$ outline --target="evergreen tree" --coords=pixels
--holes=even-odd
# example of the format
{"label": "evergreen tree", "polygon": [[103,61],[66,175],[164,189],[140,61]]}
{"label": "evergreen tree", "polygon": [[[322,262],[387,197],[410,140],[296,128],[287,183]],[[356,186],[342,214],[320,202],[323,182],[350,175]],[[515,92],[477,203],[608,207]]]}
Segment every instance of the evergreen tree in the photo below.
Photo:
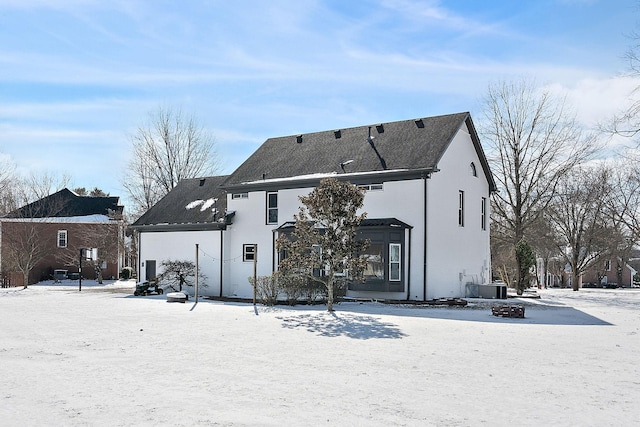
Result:
{"label": "evergreen tree", "polygon": [[302,204],[298,214],[294,216],[296,223],[290,240],[285,234],[278,239],[277,245],[284,257],[278,266],[283,275],[297,275],[308,281],[322,284],[326,290],[328,311],[333,312],[334,290],[346,284],[347,280],[358,280],[362,278],[367,259],[362,255],[369,242],[356,239],[356,232],[361,222],[366,217],[366,213],[358,214],[357,211],[363,207],[364,193],[355,185],[332,178],[321,180],[319,186],[308,195],[299,197]]}

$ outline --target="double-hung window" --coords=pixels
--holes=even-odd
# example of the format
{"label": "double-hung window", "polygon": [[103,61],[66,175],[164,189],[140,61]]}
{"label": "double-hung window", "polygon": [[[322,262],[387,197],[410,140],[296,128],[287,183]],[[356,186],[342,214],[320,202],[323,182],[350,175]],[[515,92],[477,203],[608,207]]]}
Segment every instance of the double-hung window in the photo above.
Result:
{"label": "double-hung window", "polygon": [[66,248],[68,244],[67,234],[67,230],[58,230],[57,235],[57,247],[62,248]]}
{"label": "double-hung window", "polygon": [[401,244],[397,243],[389,243],[389,281],[401,281]]}
{"label": "double-hung window", "polygon": [[267,192],[267,224],[276,224],[278,221],[278,192]]}

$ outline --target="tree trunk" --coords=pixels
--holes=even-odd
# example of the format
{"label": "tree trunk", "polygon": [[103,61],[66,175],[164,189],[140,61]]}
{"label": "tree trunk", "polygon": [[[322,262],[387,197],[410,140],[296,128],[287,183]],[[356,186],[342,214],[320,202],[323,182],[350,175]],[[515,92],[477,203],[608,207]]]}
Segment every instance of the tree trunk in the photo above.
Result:
{"label": "tree trunk", "polygon": [[582,285],[582,275],[579,275],[573,274],[572,287],[573,291],[579,291]]}
{"label": "tree trunk", "polygon": [[98,284],[103,284],[102,270],[100,266],[99,265],[95,265],[94,269],[96,277],[96,280]]}
{"label": "tree trunk", "polygon": [[333,312],[333,301],[334,297],[333,292],[333,283],[334,282],[331,281],[327,282],[327,308],[328,312]]}

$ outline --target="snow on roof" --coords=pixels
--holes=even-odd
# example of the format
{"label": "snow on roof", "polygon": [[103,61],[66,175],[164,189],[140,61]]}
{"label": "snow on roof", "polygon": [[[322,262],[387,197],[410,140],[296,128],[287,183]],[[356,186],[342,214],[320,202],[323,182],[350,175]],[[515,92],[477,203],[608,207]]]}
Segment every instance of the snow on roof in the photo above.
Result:
{"label": "snow on roof", "polygon": [[[190,210],[195,208],[199,206],[201,206],[200,211],[203,212],[209,208],[215,205],[218,200],[218,198],[209,198],[211,199],[203,200],[195,200],[191,202],[185,206],[185,209]],[[212,210],[216,210],[215,206]]]}
{"label": "snow on roof", "polygon": [[328,173],[321,173],[302,175],[287,177],[267,179],[262,179],[244,182],[242,184],[250,185],[251,184],[257,184],[272,183],[292,181],[307,180],[318,180],[326,178],[341,176],[339,177],[360,177],[370,175],[374,173],[377,175],[404,172],[408,171],[408,169],[395,169],[391,170],[377,171],[373,172],[371,171],[348,173],[339,173],[335,171]]}
{"label": "snow on roof", "polygon": [[57,217],[35,218],[1,218],[0,220],[6,222],[26,222],[49,223],[108,223],[113,221],[109,216],[105,215],[97,214],[82,216],[62,217]]}

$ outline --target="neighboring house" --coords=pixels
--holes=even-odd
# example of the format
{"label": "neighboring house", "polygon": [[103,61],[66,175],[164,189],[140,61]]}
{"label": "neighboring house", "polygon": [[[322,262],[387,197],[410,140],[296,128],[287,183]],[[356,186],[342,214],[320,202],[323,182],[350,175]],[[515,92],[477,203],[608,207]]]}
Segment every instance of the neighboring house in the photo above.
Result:
{"label": "neighboring house", "polygon": [[195,260],[197,243],[202,260],[198,265],[206,277],[199,280],[212,295],[213,286],[208,285],[214,283],[219,284],[221,280],[223,233],[227,226],[226,211],[226,196],[221,187],[227,176],[218,176],[183,180],[151,209],[144,214],[130,227],[138,233],[139,262],[138,277],[142,280],[150,280],[155,278],[162,272],[161,265],[163,261],[175,260]]}
{"label": "neighboring house", "polygon": [[[96,266],[104,278],[117,278],[123,261],[122,241],[124,233],[123,210],[118,197],[101,197],[79,196],[66,188],[14,211],[0,218],[0,262],[3,284],[14,286],[24,286],[23,268],[28,264],[32,267],[28,279],[29,284],[53,278],[54,270],[66,270],[69,274],[78,273],[81,249],[97,248],[97,259],[93,261],[83,261],[82,278],[96,278]],[[31,254],[35,262],[27,260],[26,254]],[[83,258],[88,254],[84,250]]]}
{"label": "neighboring house", "polygon": [[[255,267],[259,276],[271,275],[278,267],[278,253],[274,244],[279,235],[290,231],[291,222],[300,205],[299,196],[308,194],[323,178],[332,177],[356,184],[366,191],[363,209],[368,219],[360,226],[360,235],[371,240],[365,283],[351,284],[346,295],[354,297],[411,300],[466,296],[466,284],[488,284],[491,278],[489,237],[490,195],[496,187],[469,113],[455,114],[268,139],[264,144],[229,176],[184,181],[131,227],[140,233],[139,258],[141,278],[152,278],[158,272],[148,267],[170,259],[195,259],[195,244],[206,248],[199,263],[209,285],[202,293],[213,295],[249,298],[254,293],[249,281]],[[200,222],[187,219],[196,203],[206,212],[203,201],[216,200],[217,213]],[[226,196],[226,207],[219,203]]]}
{"label": "neighboring house", "polygon": [[598,285],[604,285],[626,287],[631,287],[635,276],[637,272],[632,266],[627,263],[623,263],[621,258],[617,258],[607,259],[598,263],[594,266],[590,267],[583,275],[582,282],[584,287],[588,283]]}

